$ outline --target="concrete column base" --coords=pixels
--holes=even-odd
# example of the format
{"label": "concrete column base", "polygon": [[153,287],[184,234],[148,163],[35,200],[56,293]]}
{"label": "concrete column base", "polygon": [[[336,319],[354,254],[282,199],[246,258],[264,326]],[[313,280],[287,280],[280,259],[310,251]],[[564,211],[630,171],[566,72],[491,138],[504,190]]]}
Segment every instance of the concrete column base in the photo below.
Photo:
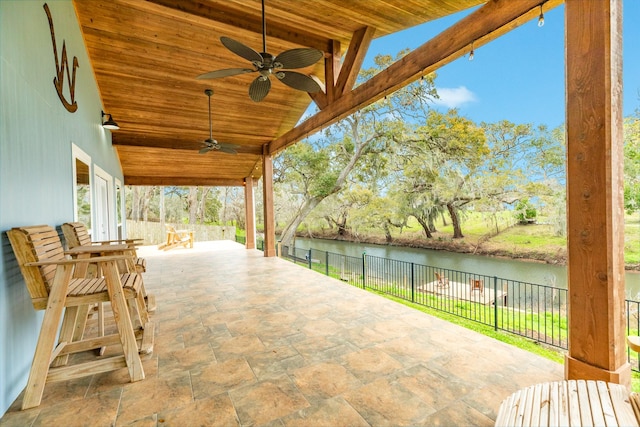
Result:
{"label": "concrete column base", "polygon": [[612,371],[591,365],[587,363],[574,358],[567,355],[565,358],[565,379],[569,380],[572,379],[583,379],[598,380],[625,385],[629,390],[631,385],[631,367],[629,363],[625,363],[615,371]]}

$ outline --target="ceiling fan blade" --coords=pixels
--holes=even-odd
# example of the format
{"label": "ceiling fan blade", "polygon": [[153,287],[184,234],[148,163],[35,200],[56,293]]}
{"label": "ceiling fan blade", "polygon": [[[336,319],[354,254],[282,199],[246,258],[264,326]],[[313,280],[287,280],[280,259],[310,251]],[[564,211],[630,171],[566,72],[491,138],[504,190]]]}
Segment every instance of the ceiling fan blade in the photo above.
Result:
{"label": "ceiling fan blade", "polygon": [[273,61],[282,64],[283,69],[290,69],[303,68],[314,64],[320,60],[324,56],[323,52],[317,49],[309,48],[298,48],[285,51],[279,54]]}
{"label": "ceiling fan blade", "polygon": [[204,154],[212,150],[214,148],[212,148],[208,146],[206,147],[204,147],[199,150],[199,154]]}
{"label": "ceiling fan blade", "polygon": [[197,76],[196,79],[212,79],[225,77],[232,76],[240,74],[248,73],[257,71],[257,70],[245,68],[232,68],[230,69],[224,69],[213,71]]}
{"label": "ceiling fan blade", "polygon": [[254,62],[262,63],[263,59],[261,55],[257,52],[251,48],[237,41],[224,36],[220,38],[222,43],[227,49],[253,63]]}
{"label": "ceiling fan blade", "polygon": [[221,144],[219,150],[225,153],[232,154],[237,154],[237,151],[233,148],[238,146],[228,144]]}
{"label": "ceiling fan blade", "polygon": [[256,102],[260,102],[268,93],[271,87],[271,83],[269,79],[262,76],[259,76],[252,82],[249,88],[249,94],[251,99]]}
{"label": "ceiling fan blade", "polygon": [[276,73],[276,77],[288,86],[293,88],[299,90],[311,93],[317,92],[322,90],[319,84],[311,77],[298,72],[290,71],[280,71]]}

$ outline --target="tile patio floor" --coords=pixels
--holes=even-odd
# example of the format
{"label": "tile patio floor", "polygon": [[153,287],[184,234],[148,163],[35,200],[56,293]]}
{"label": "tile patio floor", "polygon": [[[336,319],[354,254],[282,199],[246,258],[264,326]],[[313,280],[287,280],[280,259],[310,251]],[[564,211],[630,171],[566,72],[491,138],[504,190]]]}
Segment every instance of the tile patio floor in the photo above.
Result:
{"label": "tile patio floor", "polygon": [[562,380],[563,366],[277,258],[264,258],[262,253],[230,241],[200,242],[192,249],[179,248],[164,252],[152,247],[140,248],[139,255],[147,258],[146,288],[156,295],[158,308],[151,318],[156,323],[155,352],[144,357],[145,380],[129,384],[126,369],[46,386],[41,406],[20,412],[21,395],[1,419],[0,426],[106,426],[110,425],[167,426],[492,426],[501,401],[517,389],[540,382]]}

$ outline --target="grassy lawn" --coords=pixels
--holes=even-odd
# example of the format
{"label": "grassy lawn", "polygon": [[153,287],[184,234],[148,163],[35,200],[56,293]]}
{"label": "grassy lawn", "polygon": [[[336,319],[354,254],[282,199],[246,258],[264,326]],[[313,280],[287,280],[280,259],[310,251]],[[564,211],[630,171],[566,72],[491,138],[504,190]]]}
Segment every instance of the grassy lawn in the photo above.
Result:
{"label": "grassy lawn", "polygon": [[633,216],[626,215],[625,220],[625,264],[640,264],[640,214],[637,213]]}
{"label": "grassy lawn", "polygon": [[515,226],[506,230],[489,240],[494,243],[500,243],[510,245],[525,245],[530,248],[539,249],[549,248],[550,246],[561,247],[566,246],[566,237],[553,236],[552,226],[540,224],[530,224],[532,225]]}

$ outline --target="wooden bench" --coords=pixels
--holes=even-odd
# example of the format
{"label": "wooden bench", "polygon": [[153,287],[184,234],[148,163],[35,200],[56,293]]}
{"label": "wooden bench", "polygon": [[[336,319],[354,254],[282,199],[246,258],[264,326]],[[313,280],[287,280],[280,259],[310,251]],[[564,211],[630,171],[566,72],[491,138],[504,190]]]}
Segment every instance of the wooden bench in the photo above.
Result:
{"label": "wooden bench", "polygon": [[[72,259],[66,257],[57,232],[53,227],[43,226],[20,227],[11,229],[7,233],[35,309],[45,311],[22,404],[22,410],[40,405],[45,384],[49,382],[66,380],[127,367],[131,382],[146,378],[138,351],[149,352],[153,346],[153,324],[149,322],[139,290],[141,285],[140,276],[136,273],[119,274],[117,265],[126,255]],[[77,333],[78,325],[87,322],[79,315],[86,306],[110,302],[117,330],[114,334],[88,338]],[[121,351],[115,355],[68,365],[70,354],[86,352],[112,345]],[[97,264],[96,272],[98,276],[89,279],[83,275],[90,263]],[[144,327],[134,331],[130,313],[135,313]]]}
{"label": "wooden bench", "polygon": [[470,290],[473,291],[477,290],[481,292],[479,293],[484,293],[484,282],[483,280],[475,279],[470,279]]}
{"label": "wooden bench", "polygon": [[448,287],[449,285],[449,279],[442,274],[438,273],[439,272],[434,272],[437,282],[437,286],[442,287]]}
{"label": "wooden bench", "polygon": [[631,400],[638,402],[636,393],[629,394],[626,386],[602,381],[584,380],[568,380],[538,384],[522,389],[514,393],[502,402],[494,426],[639,426],[633,404]]}
{"label": "wooden bench", "polygon": [[176,230],[174,226],[166,224],[165,223],[165,227],[167,232],[167,237],[166,242],[158,246],[158,249],[168,250],[180,246],[193,248],[194,244],[194,232],[190,230]]}

